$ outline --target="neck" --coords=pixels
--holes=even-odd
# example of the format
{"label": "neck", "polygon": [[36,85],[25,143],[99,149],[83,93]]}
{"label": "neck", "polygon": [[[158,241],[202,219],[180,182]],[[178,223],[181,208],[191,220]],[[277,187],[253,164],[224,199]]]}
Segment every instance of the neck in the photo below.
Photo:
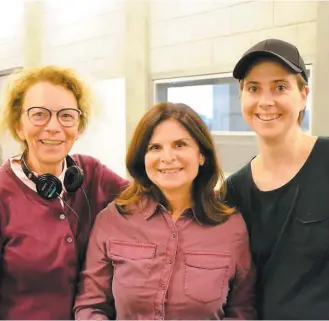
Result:
{"label": "neck", "polygon": [[54,175],[58,177],[62,172],[63,168],[63,160],[59,163],[53,164],[45,164],[36,159],[33,155],[27,155],[26,161],[27,165],[31,171],[35,172],[38,176],[44,174],[48,173]]}
{"label": "neck", "polygon": [[305,140],[306,135],[299,129],[289,132],[285,137],[274,140],[259,139],[259,158],[265,167],[270,168],[274,168],[279,166],[282,164],[291,163],[299,157],[301,149]]}
{"label": "neck", "polygon": [[191,204],[190,191],[183,193],[174,191],[170,193],[164,193],[165,196],[170,208],[170,210],[174,216],[178,216],[187,208],[191,207]]}

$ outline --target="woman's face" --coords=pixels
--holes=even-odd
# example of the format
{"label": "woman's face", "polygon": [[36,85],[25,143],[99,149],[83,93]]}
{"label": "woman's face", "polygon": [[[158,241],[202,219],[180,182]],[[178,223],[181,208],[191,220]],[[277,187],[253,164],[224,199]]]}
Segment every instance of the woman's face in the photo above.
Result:
{"label": "woman's face", "polygon": [[243,86],[241,94],[241,99],[242,113],[245,120],[254,131],[263,139],[273,139],[285,136],[290,130],[299,128],[298,119],[300,112],[305,109],[308,87],[301,90],[298,86],[297,77],[277,62],[271,61],[264,61],[255,64],[250,70],[243,81]]}
{"label": "woman's face", "polygon": [[155,129],[149,143],[145,157],[145,166],[146,172],[150,180],[166,195],[173,193],[178,193],[184,197],[189,194],[194,180],[198,174],[199,166],[203,164],[204,158],[200,151],[198,144],[184,127],[180,123],[173,119],[169,119],[159,124]]}
{"label": "woman's face", "polygon": [[[29,162],[32,167],[35,162],[37,167],[44,166],[52,167],[59,165],[68,154],[79,135],[79,126],[80,114],[76,98],[72,92],[59,85],[54,85],[48,82],[40,82],[31,86],[25,93],[22,108],[22,112],[20,121],[16,128],[17,134],[22,141],[25,141],[28,147]],[[30,109],[33,107],[40,107],[45,109],[36,108]],[[57,114],[62,108],[64,110]]]}

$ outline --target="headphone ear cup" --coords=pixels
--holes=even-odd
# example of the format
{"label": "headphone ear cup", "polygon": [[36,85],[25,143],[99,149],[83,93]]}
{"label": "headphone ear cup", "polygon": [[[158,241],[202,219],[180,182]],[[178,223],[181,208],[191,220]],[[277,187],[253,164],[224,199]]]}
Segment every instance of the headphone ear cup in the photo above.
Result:
{"label": "headphone ear cup", "polygon": [[82,185],[84,177],[83,171],[77,166],[73,165],[66,170],[64,178],[64,185],[67,192],[76,192]]}
{"label": "headphone ear cup", "polygon": [[36,189],[39,195],[43,198],[47,200],[51,200],[56,198],[61,194],[62,190],[62,184],[60,180],[55,176],[51,174],[44,174],[42,175],[37,177],[36,185]]}

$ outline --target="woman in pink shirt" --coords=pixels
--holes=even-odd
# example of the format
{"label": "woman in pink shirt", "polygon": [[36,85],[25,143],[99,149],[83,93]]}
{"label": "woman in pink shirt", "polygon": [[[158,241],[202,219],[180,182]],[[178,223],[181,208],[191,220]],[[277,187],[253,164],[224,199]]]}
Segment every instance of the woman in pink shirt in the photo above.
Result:
{"label": "woman in pink shirt", "polygon": [[247,230],[241,215],[217,200],[214,189],[218,181],[222,181],[223,175],[219,166],[213,141],[209,130],[195,111],[183,104],[161,103],[148,111],[141,120],[133,136],[127,155],[127,168],[134,181],[120,196],[98,215],[90,239],[86,257],[85,267],[81,275],[79,291],[75,304],[75,319],[150,319],[254,319],[254,273],[248,243]]}

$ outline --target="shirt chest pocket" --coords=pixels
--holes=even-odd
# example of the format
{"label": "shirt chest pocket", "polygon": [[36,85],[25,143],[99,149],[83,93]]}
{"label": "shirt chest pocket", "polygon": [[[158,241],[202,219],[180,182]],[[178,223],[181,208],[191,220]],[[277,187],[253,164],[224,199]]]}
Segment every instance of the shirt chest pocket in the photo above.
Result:
{"label": "shirt chest pocket", "polygon": [[329,252],[329,214],[323,213],[306,213],[303,215],[295,215],[293,222],[293,229],[291,235],[291,239],[292,241],[302,253],[302,255],[308,255],[314,258],[318,257],[320,258],[328,256]]}
{"label": "shirt chest pocket", "polygon": [[108,248],[108,256],[112,261],[114,268],[114,279],[123,286],[129,287],[134,286],[143,286],[146,280],[148,279],[153,262],[156,252],[156,245],[152,244],[115,241],[110,241]]}
{"label": "shirt chest pocket", "polygon": [[228,291],[229,275],[228,273],[230,265],[230,255],[226,254],[197,252],[187,252],[185,255],[185,270],[184,291],[187,296],[202,303],[209,303],[218,300],[223,300],[226,298]]}

